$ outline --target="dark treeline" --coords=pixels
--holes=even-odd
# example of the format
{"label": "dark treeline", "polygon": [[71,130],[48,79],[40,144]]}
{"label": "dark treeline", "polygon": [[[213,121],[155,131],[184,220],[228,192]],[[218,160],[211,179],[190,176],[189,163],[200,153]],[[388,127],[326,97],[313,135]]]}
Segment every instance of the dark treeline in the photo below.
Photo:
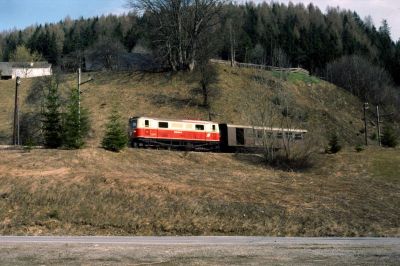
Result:
{"label": "dark treeline", "polygon": [[58,23],[32,26],[22,30],[14,30],[0,34],[0,59],[7,62],[18,46],[24,46],[29,49],[31,53],[38,52],[44,59],[57,66],[67,65],[71,62],[82,63],[84,53],[96,45],[96,42],[107,40],[112,40],[112,44],[120,44],[128,51],[135,47],[138,41],[143,38],[142,26],[140,24],[142,20],[133,14],[118,16],[113,15],[74,20],[68,18]]}
{"label": "dark treeline", "polygon": [[219,53],[221,57],[226,58],[230,57],[229,43],[231,35],[235,35],[236,57],[238,61],[270,64],[274,64],[274,50],[280,48],[285,52],[292,66],[299,66],[307,69],[314,73],[322,74],[328,62],[333,61],[343,56],[356,54],[366,58],[375,64],[385,67],[391,74],[398,84],[400,84],[400,41],[395,44],[391,39],[389,26],[385,20],[378,29],[373,25],[371,18],[361,19],[357,13],[337,8],[329,8],[325,14],[315,6],[311,4],[307,6],[300,4],[296,5],[292,4],[287,5],[276,3],[265,3],[258,5],[249,4],[237,6],[233,5],[227,5],[222,19],[222,25],[223,46]]}
{"label": "dark treeline", "polygon": [[[314,5],[267,3],[263,3],[258,5],[250,4],[239,5],[235,4],[224,4],[220,13],[219,22],[215,26],[214,32],[217,37],[215,56],[227,60],[233,57],[237,61],[273,65],[276,51],[283,51],[292,66],[299,66],[323,76],[327,64],[346,55],[358,55],[373,63],[386,69],[396,83],[400,85],[400,40],[396,43],[390,38],[390,27],[384,20],[378,28],[373,24],[371,18],[361,18],[354,12],[337,8],[330,8],[324,13]],[[111,15],[86,19],[72,20],[68,18],[58,23],[32,26],[20,31],[16,30],[0,34],[0,59],[7,61],[18,46],[25,45],[32,53],[37,52],[54,65],[61,66],[77,62],[82,63],[82,59],[85,52],[96,45],[98,41],[110,40],[121,45],[122,49],[130,51],[137,45],[152,47],[150,38],[151,32],[148,16],[139,16],[134,13],[118,16]]]}

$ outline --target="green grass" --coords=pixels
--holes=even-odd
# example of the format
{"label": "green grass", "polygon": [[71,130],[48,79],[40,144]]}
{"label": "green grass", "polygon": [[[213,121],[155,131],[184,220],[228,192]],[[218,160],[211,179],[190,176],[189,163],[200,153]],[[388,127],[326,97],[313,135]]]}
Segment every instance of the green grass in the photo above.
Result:
{"label": "green grass", "polygon": [[386,150],[379,153],[371,159],[371,170],[373,178],[384,180],[389,182],[400,183],[400,149],[384,149]]}
{"label": "green grass", "polygon": [[[294,73],[290,72],[286,74],[283,74],[284,75],[287,75],[286,80],[289,82],[296,84],[300,81],[306,84],[317,84],[321,82],[322,81],[318,78],[314,76],[308,75],[304,73]],[[282,73],[278,71],[272,71],[274,77],[279,78],[282,76],[282,74]]]}

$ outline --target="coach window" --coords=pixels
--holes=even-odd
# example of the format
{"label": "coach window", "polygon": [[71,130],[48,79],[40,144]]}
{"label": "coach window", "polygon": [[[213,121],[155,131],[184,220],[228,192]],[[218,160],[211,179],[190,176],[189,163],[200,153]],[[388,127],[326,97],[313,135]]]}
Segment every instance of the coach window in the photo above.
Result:
{"label": "coach window", "polygon": [[149,120],[145,120],[145,127],[149,127]]}
{"label": "coach window", "polygon": [[303,137],[301,133],[297,133],[296,135],[295,133],[295,138],[296,140],[300,140],[304,138]]}
{"label": "coach window", "polygon": [[168,122],[159,122],[159,128],[168,128]]}
{"label": "coach window", "polygon": [[283,133],[279,132],[278,134],[277,132],[277,137],[278,139],[282,139],[283,137]]}
{"label": "coach window", "polygon": [[195,129],[198,130],[204,130],[204,125],[195,125]]}

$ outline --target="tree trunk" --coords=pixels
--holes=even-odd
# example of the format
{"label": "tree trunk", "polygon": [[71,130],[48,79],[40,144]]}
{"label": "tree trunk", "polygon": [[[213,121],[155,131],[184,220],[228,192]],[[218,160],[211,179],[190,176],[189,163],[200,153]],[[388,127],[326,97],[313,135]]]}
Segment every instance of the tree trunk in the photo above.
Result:
{"label": "tree trunk", "polygon": [[202,84],[203,98],[203,105],[204,107],[208,107],[208,95],[207,86],[204,84]]}

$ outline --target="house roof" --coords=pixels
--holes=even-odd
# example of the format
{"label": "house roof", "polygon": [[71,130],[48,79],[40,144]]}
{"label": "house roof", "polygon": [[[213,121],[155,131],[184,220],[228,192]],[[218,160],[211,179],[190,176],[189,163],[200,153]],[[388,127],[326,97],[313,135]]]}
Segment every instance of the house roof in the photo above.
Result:
{"label": "house roof", "polygon": [[51,63],[50,65],[49,63],[44,61],[39,61],[41,62],[0,62],[0,69],[5,69],[3,70],[14,68],[47,68],[51,67]]}

